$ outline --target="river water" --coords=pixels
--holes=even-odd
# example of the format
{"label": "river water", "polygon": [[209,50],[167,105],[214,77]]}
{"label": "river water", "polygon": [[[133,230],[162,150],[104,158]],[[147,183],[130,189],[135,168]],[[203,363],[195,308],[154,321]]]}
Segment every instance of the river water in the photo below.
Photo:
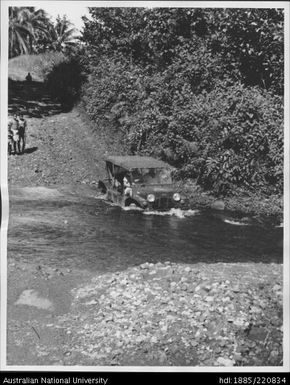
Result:
{"label": "river water", "polygon": [[101,272],[122,270],[128,267],[148,262],[203,263],[230,262],[283,263],[283,228],[268,222],[261,222],[248,218],[239,218],[232,213],[212,211],[186,211],[174,210],[169,213],[144,213],[134,210],[123,210],[98,198],[91,191],[70,193],[51,189],[39,188],[30,189],[21,188],[10,191],[10,215],[8,237],[8,255],[18,260],[48,265],[59,268],[78,268]]}

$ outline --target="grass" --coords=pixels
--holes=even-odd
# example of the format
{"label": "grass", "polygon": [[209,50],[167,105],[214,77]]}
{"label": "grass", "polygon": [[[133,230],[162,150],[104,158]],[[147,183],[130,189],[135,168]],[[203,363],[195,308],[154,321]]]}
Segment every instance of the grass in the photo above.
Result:
{"label": "grass", "polygon": [[66,60],[63,53],[59,52],[47,52],[47,53],[28,55],[23,55],[10,59],[8,65],[8,75],[10,79],[17,81],[24,81],[29,71],[34,81],[44,81],[46,76],[51,70],[54,66]]}

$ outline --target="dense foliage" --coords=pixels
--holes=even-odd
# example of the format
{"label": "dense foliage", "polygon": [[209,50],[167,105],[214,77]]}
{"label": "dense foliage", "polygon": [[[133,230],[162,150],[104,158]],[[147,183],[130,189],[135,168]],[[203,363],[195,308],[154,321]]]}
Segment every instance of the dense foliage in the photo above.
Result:
{"label": "dense foliage", "polygon": [[[159,8],[153,9],[131,8],[90,8],[92,20],[85,19],[85,27],[83,35],[84,42],[88,43],[92,65],[102,57],[122,57],[140,65],[144,68],[148,66],[158,71],[166,68],[170,64],[174,63],[178,57],[189,60],[194,65],[199,66],[197,58],[201,58],[205,54],[210,60],[220,55],[230,77],[237,81],[241,80],[247,85],[258,85],[266,89],[272,89],[281,94],[283,90],[283,11],[278,9],[225,9]],[[199,51],[198,57],[191,57],[197,47]]]}
{"label": "dense foliage", "polygon": [[196,179],[201,185],[218,194],[232,193],[236,187],[268,193],[281,193],[283,189],[283,83],[284,62],[283,53],[283,11],[278,9],[221,9],[157,8],[153,9],[137,8],[90,8],[91,20],[84,18],[85,25],[83,39],[86,49],[83,57],[89,80],[83,90],[83,101],[90,118],[101,124],[107,124],[122,131],[128,146],[128,152],[148,154],[164,159],[178,167],[177,176]]}
{"label": "dense foliage", "polygon": [[81,67],[79,62],[77,58],[71,57],[65,57],[62,61],[57,63],[52,67],[50,71],[45,77],[46,84],[48,89],[50,93],[56,100],[60,102],[64,111],[69,111],[74,105],[78,100],[80,95],[81,87],[85,80],[85,75],[81,71]]}

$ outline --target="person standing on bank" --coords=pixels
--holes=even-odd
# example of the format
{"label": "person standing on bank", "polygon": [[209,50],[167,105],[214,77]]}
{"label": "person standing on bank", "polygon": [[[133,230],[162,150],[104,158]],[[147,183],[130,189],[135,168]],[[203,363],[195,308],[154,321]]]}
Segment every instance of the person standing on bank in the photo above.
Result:
{"label": "person standing on bank", "polygon": [[24,153],[26,142],[26,136],[27,122],[23,115],[24,114],[20,114],[18,118],[18,123],[19,131],[20,141],[22,145],[21,148],[21,153]]}
{"label": "person standing on bank", "polygon": [[25,79],[26,79],[27,82],[30,83],[32,82],[32,77],[29,71],[28,73]]}

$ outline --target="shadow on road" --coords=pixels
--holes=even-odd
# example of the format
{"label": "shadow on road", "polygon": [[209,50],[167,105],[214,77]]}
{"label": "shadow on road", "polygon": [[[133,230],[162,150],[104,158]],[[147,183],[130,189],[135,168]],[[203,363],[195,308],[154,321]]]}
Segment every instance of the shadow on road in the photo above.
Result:
{"label": "shadow on road", "polygon": [[29,154],[30,154],[38,150],[38,147],[30,147],[32,148],[28,148],[24,150],[24,153]]}
{"label": "shadow on road", "polygon": [[32,82],[22,81],[15,81],[9,78],[8,85],[8,92],[9,114],[19,113],[23,113],[27,117],[32,118],[41,118],[45,116],[54,115],[62,112],[63,110],[60,103],[52,99],[50,94],[47,90],[45,84],[42,82],[30,81]]}

